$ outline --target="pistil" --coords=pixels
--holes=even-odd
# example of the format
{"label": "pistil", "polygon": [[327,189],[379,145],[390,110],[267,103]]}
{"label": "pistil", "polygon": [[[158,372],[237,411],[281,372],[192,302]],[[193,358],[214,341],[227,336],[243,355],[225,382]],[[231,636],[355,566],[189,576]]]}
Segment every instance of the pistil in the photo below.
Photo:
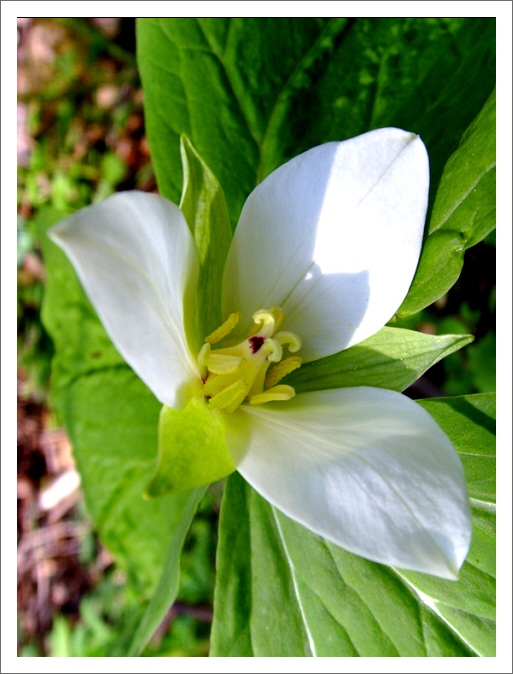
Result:
{"label": "pistil", "polygon": [[[211,409],[222,409],[230,414],[246,401],[254,405],[274,401],[291,399],[295,394],[293,387],[286,385],[276,385],[285,375],[301,366],[301,359],[296,356],[287,358],[282,361],[284,345],[294,354],[301,348],[301,340],[295,333],[278,330],[283,321],[284,313],[281,308],[274,307],[267,310],[259,310],[252,315],[256,326],[245,340],[236,345],[224,348],[212,349],[211,345],[221,341],[230,334],[238,322],[241,314],[231,314],[225,323],[207,337],[198,357],[198,363],[203,381],[203,393]],[[271,364],[276,364],[268,373]]]}

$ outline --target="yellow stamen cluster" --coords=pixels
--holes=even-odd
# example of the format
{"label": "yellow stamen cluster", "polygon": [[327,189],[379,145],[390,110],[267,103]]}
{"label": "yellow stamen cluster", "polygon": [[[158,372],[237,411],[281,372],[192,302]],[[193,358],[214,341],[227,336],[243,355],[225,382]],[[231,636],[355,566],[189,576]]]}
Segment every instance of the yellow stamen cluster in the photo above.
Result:
{"label": "yellow stamen cluster", "polygon": [[[296,356],[287,358],[282,361],[284,345],[288,345],[289,352],[296,353],[301,347],[301,339],[292,332],[278,331],[285,315],[281,308],[274,307],[268,310],[259,310],[252,316],[256,326],[245,340],[235,345],[213,350],[211,345],[219,342],[230,334],[240,319],[240,313],[231,314],[225,323],[207,337],[198,357],[198,362],[202,378],[204,382],[203,393],[211,409],[222,409],[227,412],[234,412],[246,399],[251,404],[261,404],[272,401],[288,400],[295,395],[294,389],[287,385],[276,385],[281,379],[301,365],[301,359]],[[277,363],[269,373],[267,372],[272,363]]]}

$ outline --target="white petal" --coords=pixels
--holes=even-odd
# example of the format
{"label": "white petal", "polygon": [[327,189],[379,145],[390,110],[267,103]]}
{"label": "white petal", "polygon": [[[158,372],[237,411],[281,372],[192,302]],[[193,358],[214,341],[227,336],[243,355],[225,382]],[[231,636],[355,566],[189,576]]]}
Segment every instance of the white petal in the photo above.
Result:
{"label": "white petal", "polygon": [[184,218],[177,206],[159,196],[134,191],[116,194],[100,203],[81,210],[51,230],[50,237],[61,247],[71,260],[84,288],[114,344],[124,358],[160,401],[170,407],[178,404],[180,391],[199,375],[190,353],[184,326],[184,308],[190,314],[198,275],[198,257],[193,240]]}
{"label": "white petal", "polygon": [[303,340],[302,358],[307,361],[337,352],[374,334],[391,318],[408,292],[419,258],[426,212],[429,182],[428,158],[425,147],[419,137],[405,131],[390,128],[376,130],[347,141],[322,145],[300,155],[275,171],[251,193],[244,207],[227,260],[223,288],[223,309],[226,314],[242,309],[246,321],[241,323],[240,332],[247,328],[251,314],[258,309],[279,305],[287,312],[283,328],[297,333]]}
{"label": "white petal", "polygon": [[471,518],[462,465],[450,441],[426,411],[402,394],[382,389],[360,387],[300,394],[288,403],[274,403],[261,406],[241,406],[237,413],[228,418],[227,442],[240,472],[259,493],[287,515],[321,536],[350,551],[380,563],[454,579],[469,549],[471,534]]}

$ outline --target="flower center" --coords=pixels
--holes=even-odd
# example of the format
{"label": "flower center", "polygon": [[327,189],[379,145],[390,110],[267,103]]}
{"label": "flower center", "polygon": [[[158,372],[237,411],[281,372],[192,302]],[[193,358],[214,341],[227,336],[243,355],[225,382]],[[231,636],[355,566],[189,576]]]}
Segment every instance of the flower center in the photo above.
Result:
{"label": "flower center", "polygon": [[278,331],[284,317],[283,309],[276,307],[270,309],[260,310],[253,314],[255,327],[243,342],[224,348],[212,349],[211,344],[216,344],[228,336],[240,319],[240,314],[231,314],[225,323],[207,337],[198,357],[198,362],[203,383],[203,394],[207,400],[210,408],[233,412],[246,400],[251,404],[261,404],[272,401],[290,400],[295,394],[294,388],[287,385],[277,385],[281,378],[301,366],[301,359],[294,355],[283,360],[283,348],[286,344],[290,352],[295,354],[301,347],[301,340],[296,334],[286,331]]}

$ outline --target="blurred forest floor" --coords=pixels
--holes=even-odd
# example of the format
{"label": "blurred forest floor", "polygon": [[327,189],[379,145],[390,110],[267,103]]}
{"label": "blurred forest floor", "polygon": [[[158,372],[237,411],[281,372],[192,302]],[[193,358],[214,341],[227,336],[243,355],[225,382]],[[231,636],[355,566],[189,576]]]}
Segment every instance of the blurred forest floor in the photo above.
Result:
{"label": "blurred forest floor", "polygon": [[[53,346],[41,322],[40,314],[44,290],[45,270],[33,226],[39,215],[51,206],[65,212],[81,208],[116,191],[130,189],[157,191],[144,130],[142,92],[135,61],[135,20],[114,18],[84,19],[44,19],[18,18],[18,103],[17,107],[18,195],[18,317],[18,464],[17,487],[18,543],[18,651],[20,656],[86,656],[123,655],[116,651],[122,625],[136,600],[125,586],[125,576],[99,542],[85,513],[71,448],[64,429],[60,428],[49,402],[49,383]],[[207,655],[212,609],[217,510],[208,499],[202,505],[187,544],[179,598],[145,651],[145,655]]]}
{"label": "blurred forest floor", "polygon": [[[49,403],[49,383],[53,347],[40,318],[46,272],[36,239],[34,222],[49,206],[64,211],[75,210],[123,189],[157,190],[144,130],[143,96],[135,61],[135,20],[110,18],[86,19],[18,18],[18,104],[17,108],[18,198],[18,322],[18,644],[20,656],[88,656],[119,655],[120,628],[136,599],[126,588],[124,575],[98,541],[85,512],[70,444]],[[437,334],[470,333],[476,337],[474,344],[438,363],[406,392],[413,398],[495,391],[495,232],[466,253],[464,272],[452,290],[435,305],[395,325]],[[203,501],[185,547],[179,597],[143,655],[207,655],[212,608],[218,494]]]}

